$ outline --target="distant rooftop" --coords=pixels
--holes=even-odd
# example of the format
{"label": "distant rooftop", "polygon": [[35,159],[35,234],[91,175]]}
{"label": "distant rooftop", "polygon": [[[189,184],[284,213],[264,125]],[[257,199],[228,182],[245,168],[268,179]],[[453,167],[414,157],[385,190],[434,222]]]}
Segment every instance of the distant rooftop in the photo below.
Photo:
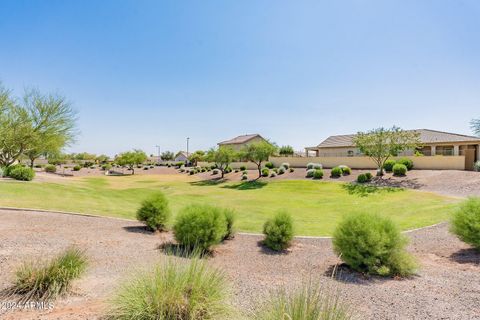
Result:
{"label": "distant rooftop", "polygon": [[217,144],[221,145],[238,144],[242,144],[247,142],[253,139],[254,138],[258,137],[263,138],[258,134],[248,134],[244,135],[238,136],[232,139],[220,142]]}
{"label": "distant rooftop", "polygon": [[[428,129],[417,129],[413,130],[406,130],[420,133],[420,139],[421,143],[428,144],[436,143],[465,142],[480,142],[480,137],[471,136]],[[326,139],[317,146],[319,148],[352,147],[354,146],[353,140],[356,134],[351,134],[347,135],[339,135],[331,136]]]}

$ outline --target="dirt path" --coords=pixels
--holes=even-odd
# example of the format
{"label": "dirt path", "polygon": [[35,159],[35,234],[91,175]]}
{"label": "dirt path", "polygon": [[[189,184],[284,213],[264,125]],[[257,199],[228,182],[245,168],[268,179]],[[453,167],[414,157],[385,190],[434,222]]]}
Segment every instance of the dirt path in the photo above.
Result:
{"label": "dirt path", "polygon": [[[218,247],[216,257],[209,259],[210,263],[225,270],[234,287],[234,303],[243,310],[250,310],[273,289],[283,286],[292,287],[311,276],[319,277],[320,281],[338,286],[343,297],[351,303],[362,319],[480,319],[478,308],[480,304],[480,255],[449,234],[446,224],[409,233],[412,240],[410,249],[420,261],[422,267],[417,277],[407,280],[366,279],[360,275],[343,270],[338,279],[330,279],[330,270],[338,261],[331,249],[331,241],[327,239],[298,239],[289,254],[278,255],[264,250],[259,244],[260,237],[239,235],[234,239]],[[75,244],[86,249],[91,261],[87,274],[75,284],[75,294],[55,302],[55,307],[49,311],[19,311],[2,314],[1,319],[94,319],[105,313],[106,302],[120,281],[139,268],[146,268],[166,257],[157,246],[170,238],[170,234],[152,234],[144,231],[138,223],[116,219],[79,216],[53,213],[0,210],[0,289],[9,285],[15,269],[23,260],[50,257],[70,245]]]}

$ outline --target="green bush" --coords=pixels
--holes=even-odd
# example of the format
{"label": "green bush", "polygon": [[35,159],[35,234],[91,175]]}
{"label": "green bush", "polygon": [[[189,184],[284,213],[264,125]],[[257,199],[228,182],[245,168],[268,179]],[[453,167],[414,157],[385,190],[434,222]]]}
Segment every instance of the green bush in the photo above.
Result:
{"label": "green bush", "polygon": [[403,164],[398,163],[393,166],[393,175],[396,176],[405,176],[407,171],[407,167]]}
{"label": "green bush", "polygon": [[350,175],[351,173],[351,168],[345,165],[340,165],[339,168],[341,168],[343,176],[344,175]]}
{"label": "green bush", "polygon": [[144,222],[149,229],[153,230],[164,230],[169,219],[170,219],[171,213],[169,206],[168,201],[162,193],[158,193],[151,196],[142,202],[141,207],[138,209],[136,214],[137,220]]}
{"label": "green bush", "polygon": [[212,174],[215,175],[219,174],[219,169],[213,169]]}
{"label": "green bush", "polygon": [[307,169],[306,176],[307,178],[311,178],[313,177],[316,170],[314,169],[309,169],[308,171]]}
{"label": "green bush", "polygon": [[223,209],[224,217],[225,215],[226,227],[226,232],[223,238],[224,239],[230,239],[234,238],[235,230],[235,225],[236,215],[234,211],[230,209]]}
{"label": "green bush", "polygon": [[285,167],[281,167],[277,169],[279,170],[276,172],[280,175],[284,174],[286,171]]}
{"label": "green bush", "polygon": [[284,167],[285,169],[289,169],[290,168],[290,164],[288,163],[282,163],[280,167]]}
{"label": "green bush", "polygon": [[313,167],[313,169],[320,170],[324,169],[323,168],[322,164],[316,163],[315,163]]}
{"label": "green bush", "polygon": [[272,171],[274,172],[271,172],[270,177],[276,177],[277,176],[276,172]]}
{"label": "green bush", "polygon": [[189,171],[189,175],[192,175],[196,173],[195,170],[193,170],[193,169]]}
{"label": "green bush", "polygon": [[227,166],[224,171],[225,174],[231,173],[232,172],[232,168],[229,166]]}
{"label": "green bush", "polygon": [[241,179],[242,180],[248,180],[248,178],[247,174],[242,174]]}
{"label": "green bush", "polygon": [[341,258],[344,262],[357,271],[384,276],[407,276],[412,274],[415,269],[415,264],[413,259],[405,250],[407,243],[407,238],[401,234],[399,230],[390,219],[374,214],[363,213],[349,216],[339,224],[334,232],[333,241],[334,250]]}
{"label": "green bush", "polygon": [[295,171],[294,168],[289,168],[289,172],[292,173]]}
{"label": "green bush", "polygon": [[360,183],[364,183],[368,182],[368,178],[367,178],[366,174],[362,173],[363,174],[359,174],[357,178],[357,182]]}
{"label": "green bush", "polygon": [[480,250],[480,198],[469,198],[468,200],[464,201],[454,214],[451,223],[451,231],[458,236],[458,238]]}
{"label": "green bush", "polygon": [[24,263],[20,269],[16,273],[15,281],[10,291],[15,294],[22,295],[24,300],[40,300],[42,301],[55,299],[56,297],[65,293],[70,289],[71,283],[74,279],[79,278],[84,272],[87,266],[87,259],[84,252],[76,248],[70,248],[55,258],[44,263],[39,263],[35,261]]}
{"label": "green bush", "polygon": [[366,172],[365,175],[367,177],[367,181],[371,181],[373,177],[373,176],[370,172]]}
{"label": "green bush", "polygon": [[158,265],[150,272],[142,272],[122,285],[118,292],[112,300],[109,312],[109,319],[123,320],[127,319],[190,320],[196,319],[200,320],[229,319],[232,311],[230,307],[230,291],[227,285],[227,279],[223,272],[212,268],[206,262],[196,258],[184,261],[169,259]]}
{"label": "green bush", "polygon": [[174,228],[174,235],[179,244],[191,249],[209,250],[211,246],[220,243],[223,238],[227,233],[225,213],[219,208],[206,205],[191,205],[182,209],[178,214]]}
{"label": "green bush", "polygon": [[278,168],[273,168],[272,170],[273,172],[278,173]]}
{"label": "green bush", "polygon": [[271,162],[266,162],[265,165],[265,167],[269,169],[273,169],[274,168],[274,164]]}
{"label": "green bush", "polygon": [[12,171],[17,168],[23,167],[22,165],[18,164],[13,164],[15,165],[11,165],[4,168],[3,172],[4,176],[9,177],[11,172]]}
{"label": "green bush", "polygon": [[80,165],[76,165],[73,167],[73,171],[80,171],[82,167]]}
{"label": "green bush", "polygon": [[308,282],[304,284],[299,288],[289,292],[283,289],[271,295],[267,302],[262,304],[259,313],[253,318],[257,320],[348,320],[353,319],[351,308],[344,302],[340,300],[337,291]]}
{"label": "green bush", "polygon": [[30,181],[35,177],[35,173],[33,169],[26,167],[18,166],[9,172],[9,176],[14,179],[17,180],[26,181]]}
{"label": "green bush", "polygon": [[245,165],[241,165],[243,166],[240,166],[239,170],[240,168],[240,171],[244,171],[248,169],[247,168]]}
{"label": "green bush", "polygon": [[269,176],[270,172],[271,171],[267,168],[263,168],[262,171],[262,176],[265,177]]}
{"label": "green bush", "polygon": [[396,163],[396,161],[392,159],[388,159],[390,160],[386,160],[383,166],[383,169],[387,172],[392,172],[393,168],[393,167]]}
{"label": "green bush", "polygon": [[412,169],[414,165],[413,166],[413,161],[410,159],[406,158],[402,158],[397,161],[397,163],[405,165],[408,171]]}
{"label": "green bush", "polygon": [[331,173],[331,177],[337,178],[342,176],[343,172],[341,168],[339,167],[334,167],[333,169],[332,167]]}
{"label": "green bush", "polygon": [[321,169],[314,169],[313,178],[314,179],[322,179],[324,174],[323,170]]}
{"label": "green bush", "polygon": [[275,251],[279,251],[287,249],[291,244],[294,235],[293,222],[291,215],[285,211],[279,211],[273,218],[266,221],[263,228],[263,232],[265,236],[264,243],[267,247]]}
{"label": "green bush", "polygon": [[308,163],[306,169],[307,170],[313,169],[313,168],[315,164],[313,163]]}
{"label": "green bush", "polygon": [[479,172],[480,172],[480,161],[478,161],[474,163],[474,171]]}
{"label": "green bush", "polygon": [[57,171],[57,167],[55,165],[49,164],[45,166],[45,172],[51,173],[55,173]]}
{"label": "green bush", "polygon": [[[111,169],[112,167],[112,165],[110,164],[104,164],[101,166],[102,170],[107,171]],[[153,167],[154,166],[150,167],[153,168]]]}

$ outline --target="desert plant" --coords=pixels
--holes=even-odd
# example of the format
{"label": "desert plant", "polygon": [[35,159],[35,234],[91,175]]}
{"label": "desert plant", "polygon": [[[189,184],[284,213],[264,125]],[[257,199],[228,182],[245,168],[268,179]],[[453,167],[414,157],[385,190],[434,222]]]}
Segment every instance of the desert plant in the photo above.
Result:
{"label": "desert plant", "polygon": [[258,313],[255,317],[256,320],[346,320],[353,319],[351,308],[344,302],[340,300],[338,292],[328,287],[323,287],[310,281],[305,283],[300,287],[291,291],[281,290],[272,294],[267,303],[263,303]]}
{"label": "desert plant", "polygon": [[73,171],[80,171],[82,167],[80,165],[76,165],[73,167]]}
{"label": "desert plant", "polygon": [[262,176],[265,177],[269,176],[270,172],[271,171],[267,168],[263,168],[262,171]]}
{"label": "desert plant", "polygon": [[364,183],[368,182],[368,178],[367,178],[366,174],[362,173],[363,174],[359,174],[357,177],[357,182],[360,183]]}
{"label": "desert plant", "polygon": [[323,170],[321,169],[313,169],[314,171],[313,175],[313,179],[322,179],[324,174]]}
{"label": "desert plant", "polygon": [[407,167],[403,164],[398,163],[393,166],[393,175],[396,176],[405,176],[407,171]]}
{"label": "desert plant", "polygon": [[277,171],[278,174],[281,175],[285,173],[286,171],[285,167],[281,166],[283,167],[279,167]]}
{"label": "desert plant", "polygon": [[35,176],[35,171],[32,169],[28,167],[17,166],[17,167],[10,171],[9,174],[10,177],[16,180],[27,181],[31,181]]}
{"label": "desert plant", "polygon": [[293,220],[291,216],[288,212],[284,211],[279,211],[274,217],[266,221],[263,228],[263,232],[265,236],[263,243],[269,248],[275,251],[279,251],[287,249],[291,244],[294,235]]}
{"label": "desert plant", "polygon": [[324,169],[323,168],[322,164],[318,163],[315,163],[313,167],[313,169],[320,170]]}
{"label": "desert plant", "polygon": [[207,205],[191,205],[182,209],[178,214],[174,228],[175,239],[182,245],[189,249],[193,249],[197,248],[201,250],[209,250],[211,246],[219,243],[227,233],[226,220],[224,212],[219,208]]}
{"label": "desert plant", "polygon": [[294,168],[289,168],[289,172],[292,173],[295,171]]}
{"label": "desert plant", "polygon": [[478,161],[474,163],[474,171],[479,172],[480,172],[480,161]]}
{"label": "desert plant", "polygon": [[236,215],[234,211],[230,209],[223,209],[224,217],[225,215],[226,227],[226,232],[223,238],[224,239],[231,239],[234,237],[235,231],[235,225]]}
{"label": "desert plant", "polygon": [[[112,165],[107,163],[108,164],[103,164],[101,167],[101,168],[103,171],[107,171],[111,169],[112,167]],[[153,168],[153,166],[150,167]]]}
{"label": "desert plant", "polygon": [[397,163],[405,165],[408,171],[412,169],[414,165],[412,160],[407,158],[402,158],[398,160]]}
{"label": "desert plant", "polygon": [[45,169],[45,172],[51,173],[55,173],[57,170],[56,166],[51,164],[47,164],[49,165],[46,165],[44,169]]}
{"label": "desert plant", "polygon": [[241,165],[243,166],[240,166],[239,170],[240,168],[240,171],[244,171],[248,169],[247,168],[245,165]]}
{"label": "desert plant", "polygon": [[395,160],[391,159],[388,160],[387,159],[383,165],[383,169],[387,172],[392,172],[393,168],[393,167],[397,162]]}
{"label": "desert plant", "polygon": [[190,170],[189,173],[189,175],[192,175],[196,173],[195,170]]}
{"label": "desert plant", "polygon": [[243,175],[242,173],[241,180],[248,180],[248,175],[244,173]]}
{"label": "desert plant", "polygon": [[21,295],[21,301],[39,300],[43,301],[55,299],[56,297],[65,293],[70,289],[72,280],[80,277],[84,272],[87,266],[87,258],[84,252],[77,248],[71,247],[53,259],[43,263],[38,263],[38,261],[26,262],[21,267],[16,273],[14,283],[10,290],[12,293]]}
{"label": "desert plant", "polygon": [[169,206],[168,201],[165,196],[161,193],[157,193],[144,200],[142,203],[136,214],[137,220],[144,222],[146,226],[152,230],[164,230],[169,219],[170,219],[171,213]]}
{"label": "desert plant", "polygon": [[165,320],[184,319],[213,320],[228,319],[231,309],[229,301],[230,293],[224,273],[208,266],[206,262],[195,257],[186,261],[169,259],[158,265],[150,272],[144,272],[137,275],[121,286],[118,292],[111,302],[110,318],[119,320],[128,319],[152,319]]}
{"label": "desert plant", "polygon": [[314,165],[314,163],[308,163],[306,169],[307,170],[313,169]]}
{"label": "desert plant", "polygon": [[212,172],[213,175],[217,175],[219,172],[219,170],[217,169],[213,169]]}
{"label": "desert plant", "polygon": [[4,176],[10,177],[8,176],[10,176],[10,172],[17,168],[22,167],[22,165],[18,164],[13,164],[15,165],[11,165],[3,168],[3,172]]}
{"label": "desert plant", "polygon": [[480,250],[480,198],[470,198],[463,202],[454,214],[451,223],[451,230],[458,238]]}
{"label": "desert plant", "polygon": [[342,176],[343,172],[341,168],[339,167],[334,167],[333,169],[332,167],[331,173],[331,177],[337,178]]}
{"label": "desert plant", "polygon": [[343,176],[344,175],[350,175],[351,173],[351,168],[345,165],[341,165],[337,167],[341,168]]}
{"label": "desert plant", "polygon": [[414,260],[405,250],[408,241],[406,237],[402,235],[392,220],[375,214],[361,213],[362,214],[351,215],[347,217],[339,224],[334,232],[333,241],[334,249],[344,262],[357,271],[384,276],[406,276],[411,275],[414,271],[416,266]]}
{"label": "desert plant", "polygon": [[285,169],[289,169],[290,168],[290,164],[288,163],[282,163],[280,167],[284,167]]}
{"label": "desert plant", "polygon": [[316,170],[314,169],[309,169],[308,171],[307,169],[306,176],[306,177],[311,178],[313,177]]}
{"label": "desert plant", "polygon": [[273,169],[274,168],[274,164],[271,162],[266,162],[265,165],[265,167],[269,169]]}
{"label": "desert plant", "polygon": [[371,181],[373,177],[373,176],[370,172],[366,172],[365,175],[367,177],[367,181]]}
{"label": "desert plant", "polygon": [[277,175],[277,173],[273,171],[270,173],[270,177],[276,177]]}

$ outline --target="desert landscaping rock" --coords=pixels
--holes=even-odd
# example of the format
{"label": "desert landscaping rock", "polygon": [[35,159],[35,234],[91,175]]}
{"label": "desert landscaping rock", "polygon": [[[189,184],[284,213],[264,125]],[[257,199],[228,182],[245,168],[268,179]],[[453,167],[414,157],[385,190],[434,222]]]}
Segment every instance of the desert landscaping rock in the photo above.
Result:
{"label": "desert landscaping rock", "polygon": [[[339,291],[342,297],[350,303],[361,319],[479,319],[480,293],[480,254],[458,240],[448,232],[448,224],[444,224],[407,233],[411,240],[409,249],[417,258],[421,266],[417,276],[403,280],[368,277],[351,271],[340,264],[335,278],[330,277],[332,270],[340,262],[332,250],[331,239],[295,239],[293,248],[286,253],[276,254],[263,248],[260,244],[261,236],[241,235],[217,247],[214,255],[208,262],[225,271],[232,284],[234,304],[247,316],[270,292],[283,286],[294,287],[311,278]],[[0,289],[7,287],[12,280],[15,268],[26,259],[43,259],[51,256],[71,245],[76,245],[87,250],[90,260],[90,266],[85,276],[74,284],[74,291],[69,297],[56,300],[54,309],[46,311],[19,311],[2,313],[2,319],[95,319],[105,314],[108,300],[119,283],[138,269],[148,268],[167,256],[158,246],[171,239],[171,233],[148,233],[142,225],[134,221],[53,213],[0,210]]]}

